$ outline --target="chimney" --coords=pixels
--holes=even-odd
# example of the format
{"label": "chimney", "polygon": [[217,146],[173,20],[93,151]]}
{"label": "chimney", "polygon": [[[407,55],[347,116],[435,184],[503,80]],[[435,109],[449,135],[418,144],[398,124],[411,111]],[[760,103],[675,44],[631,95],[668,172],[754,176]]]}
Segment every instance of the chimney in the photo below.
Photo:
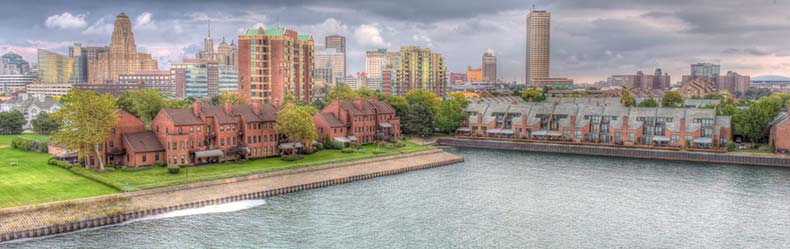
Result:
{"label": "chimney", "polygon": [[358,109],[362,109],[363,105],[363,100],[361,99],[357,99],[353,100],[353,102],[354,106]]}
{"label": "chimney", "polygon": [[232,112],[232,105],[231,103],[226,101],[224,104],[224,109],[227,114],[231,114]]}
{"label": "chimney", "polygon": [[201,111],[202,103],[199,101],[194,101],[193,104],[193,112],[195,116],[199,116],[199,115]]}
{"label": "chimney", "polygon": [[261,110],[260,102],[256,101],[253,101],[252,106],[252,108],[254,112],[256,115],[260,115],[261,112],[260,108]]}

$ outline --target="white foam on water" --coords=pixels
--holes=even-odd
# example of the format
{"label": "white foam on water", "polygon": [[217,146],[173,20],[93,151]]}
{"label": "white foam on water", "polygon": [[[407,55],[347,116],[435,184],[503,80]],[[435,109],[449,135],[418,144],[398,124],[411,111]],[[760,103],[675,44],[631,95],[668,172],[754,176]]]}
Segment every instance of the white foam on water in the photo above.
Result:
{"label": "white foam on water", "polygon": [[266,200],[258,199],[256,200],[247,200],[228,203],[217,205],[189,209],[179,210],[161,214],[144,217],[130,220],[123,223],[128,223],[140,221],[153,220],[168,218],[187,216],[204,214],[221,213],[234,212],[252,208],[266,204]]}

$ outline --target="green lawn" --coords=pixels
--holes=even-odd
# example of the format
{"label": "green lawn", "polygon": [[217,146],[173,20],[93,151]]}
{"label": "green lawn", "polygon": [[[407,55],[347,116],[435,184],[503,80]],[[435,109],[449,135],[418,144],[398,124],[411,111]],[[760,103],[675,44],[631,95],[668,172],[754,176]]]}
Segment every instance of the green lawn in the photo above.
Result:
{"label": "green lawn", "polygon": [[203,181],[248,175],[301,167],[312,166],[334,162],[339,162],[399,154],[431,149],[430,147],[407,142],[405,147],[396,149],[380,149],[386,153],[374,154],[375,145],[362,146],[366,152],[343,153],[338,150],[325,150],[309,155],[305,155],[304,159],[290,162],[284,161],[277,157],[255,160],[239,163],[227,163],[197,166],[188,168],[188,179],[186,168],[182,168],[180,174],[168,174],[166,169],[159,167],[135,171],[126,171],[109,169],[104,173],[97,173],[91,170],[76,168],[71,169],[77,173],[126,191],[131,191]]}
{"label": "green lawn", "polygon": [[[21,136],[46,141],[48,136],[30,134],[21,135],[0,135],[0,208],[41,203],[46,202],[95,196],[119,192],[105,185],[80,176],[61,168],[48,165],[47,161],[51,156],[45,153],[27,152],[10,148],[10,142],[14,137]],[[10,166],[12,162],[16,162],[17,166]]]}

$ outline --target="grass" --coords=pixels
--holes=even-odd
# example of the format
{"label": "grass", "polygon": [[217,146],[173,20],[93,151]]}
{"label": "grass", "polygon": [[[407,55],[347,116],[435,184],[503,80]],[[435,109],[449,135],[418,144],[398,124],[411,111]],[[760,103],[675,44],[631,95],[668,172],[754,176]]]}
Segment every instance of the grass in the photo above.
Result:
{"label": "grass", "polygon": [[253,160],[237,163],[225,163],[185,168],[182,168],[180,174],[168,174],[166,168],[157,167],[138,171],[127,171],[108,169],[104,174],[81,168],[71,168],[74,172],[84,176],[104,183],[124,191],[132,191],[190,183],[211,180],[270,172],[274,171],[320,165],[330,163],[357,160],[427,150],[433,148],[407,142],[405,147],[394,149],[378,149],[382,152],[374,154],[373,151],[377,149],[375,145],[362,146],[366,152],[343,153],[338,150],[325,150],[304,156],[304,159],[296,161],[284,161],[277,157]]}
{"label": "grass", "polygon": [[[15,137],[20,136],[45,141],[49,140],[47,136],[34,134],[25,134],[21,135],[0,135],[0,208],[34,204],[53,201],[72,199],[115,193],[119,191],[105,185],[77,175],[68,170],[46,164],[51,155],[44,153],[20,151],[9,147],[11,140]],[[12,162],[16,162],[17,166],[10,166]]]}

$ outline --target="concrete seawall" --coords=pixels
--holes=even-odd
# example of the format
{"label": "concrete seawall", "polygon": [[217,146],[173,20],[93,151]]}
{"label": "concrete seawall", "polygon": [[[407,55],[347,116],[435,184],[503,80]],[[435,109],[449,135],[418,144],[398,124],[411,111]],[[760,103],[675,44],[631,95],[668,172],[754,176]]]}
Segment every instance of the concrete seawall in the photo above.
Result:
{"label": "concrete seawall", "polygon": [[244,200],[264,198],[289,193],[407,172],[463,162],[464,159],[441,150],[431,150],[400,155],[273,172],[264,174],[233,178],[141,191],[89,198],[4,209],[0,210],[0,242],[26,238],[31,238],[120,223],[133,219],[184,209],[195,208]]}
{"label": "concrete seawall", "polygon": [[461,147],[494,149],[524,151],[542,152],[572,154],[615,157],[653,159],[697,162],[731,164],[757,166],[790,167],[790,157],[779,157],[740,155],[725,153],[691,152],[687,151],[675,151],[643,149],[582,145],[559,144],[528,142],[500,141],[496,140],[478,139],[446,138],[441,138],[436,142],[440,145]]}

